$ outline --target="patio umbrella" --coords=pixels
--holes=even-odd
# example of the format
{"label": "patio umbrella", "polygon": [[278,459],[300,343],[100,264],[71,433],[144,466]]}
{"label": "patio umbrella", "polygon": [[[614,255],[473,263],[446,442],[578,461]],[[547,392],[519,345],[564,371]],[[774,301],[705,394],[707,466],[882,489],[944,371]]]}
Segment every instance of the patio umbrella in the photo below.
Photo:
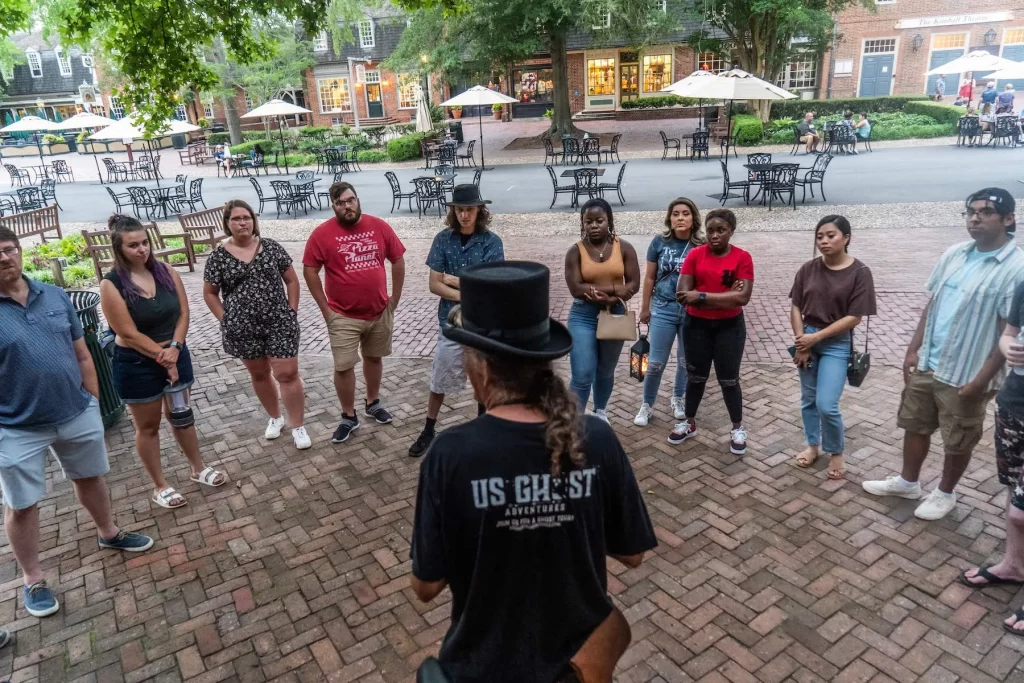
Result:
{"label": "patio umbrella", "polygon": [[1019,63],[990,53],[984,50],[975,50],[933,69],[926,72],[926,76],[953,74],[971,73],[972,87],[976,72],[987,72],[1015,66]]}
{"label": "patio umbrella", "polygon": [[311,110],[286,102],[280,99],[272,99],[241,116],[240,118],[268,118],[272,117],[277,119],[279,126],[282,150],[285,158],[286,174],[289,174],[287,155],[283,133],[282,117],[307,113],[312,113]]}
{"label": "patio umbrella", "polygon": [[[35,116],[26,116],[13,123],[3,128],[0,128],[0,132],[37,132],[55,130],[57,123]],[[45,166],[45,162],[40,139],[36,136],[36,140],[40,158],[41,165]]]}
{"label": "patio umbrella", "polygon": [[[477,85],[451,99],[441,103],[441,106],[452,107],[481,106],[486,105],[515,103],[517,100],[487,88],[481,85]],[[481,170],[492,170],[485,167],[482,121],[482,112],[478,109],[479,138],[481,149]]]}
{"label": "patio umbrella", "polygon": [[[731,121],[733,100],[773,100],[796,99],[796,95],[740,69],[732,69],[709,77],[692,75],[663,89],[662,92],[669,92],[683,97],[729,101],[728,121]],[[732,137],[727,135],[725,153],[727,157]]]}
{"label": "patio umbrella", "polygon": [[[100,128],[114,124],[115,120],[95,114],[91,112],[81,112],[57,124],[54,129],[57,130],[80,130]],[[98,165],[96,154],[92,154],[96,167],[98,176],[101,184],[103,184],[103,178]]]}
{"label": "patio umbrella", "polygon": [[[673,88],[686,89],[697,86],[703,79],[716,77],[714,73],[706,70],[699,70],[692,73],[688,76],[664,88],[661,92],[671,92],[675,95]],[[699,119],[698,127],[702,129],[703,119],[703,109],[702,102],[699,101]],[[699,100],[703,98],[697,98]]]}
{"label": "patio umbrella", "polygon": [[422,87],[417,85],[416,89],[417,101],[416,128],[416,132],[428,132],[432,130],[432,122],[428,102]]}
{"label": "patio umbrella", "polygon": [[1024,62],[1013,62],[1012,65],[1001,68],[991,73],[987,74],[986,78],[994,80],[1007,80],[1024,79]]}
{"label": "patio umbrella", "polygon": [[[176,120],[166,120],[161,123],[155,134],[147,135],[143,128],[143,122],[140,116],[132,114],[109,125],[101,130],[90,135],[88,139],[93,140],[145,140],[149,145],[151,155],[153,151],[151,139],[164,137],[175,134],[181,134],[201,130],[200,127],[187,122]],[[158,188],[160,186],[159,173],[155,173]]]}

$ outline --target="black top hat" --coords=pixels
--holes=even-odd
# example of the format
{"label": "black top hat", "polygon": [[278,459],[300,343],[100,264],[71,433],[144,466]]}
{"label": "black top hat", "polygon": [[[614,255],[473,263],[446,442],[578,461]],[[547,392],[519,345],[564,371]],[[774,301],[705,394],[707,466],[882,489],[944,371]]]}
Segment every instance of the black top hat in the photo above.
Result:
{"label": "black top hat", "polygon": [[443,331],[445,337],[461,344],[487,352],[537,360],[550,360],[566,355],[572,347],[572,338],[566,327],[549,316],[549,269],[542,264],[523,261],[505,261],[479,264],[465,269],[459,274],[461,306],[454,311]]}
{"label": "black top hat", "polygon": [[461,184],[454,187],[452,198],[446,203],[451,206],[480,206],[491,203],[491,201],[482,199],[480,195],[479,187],[474,184]]}

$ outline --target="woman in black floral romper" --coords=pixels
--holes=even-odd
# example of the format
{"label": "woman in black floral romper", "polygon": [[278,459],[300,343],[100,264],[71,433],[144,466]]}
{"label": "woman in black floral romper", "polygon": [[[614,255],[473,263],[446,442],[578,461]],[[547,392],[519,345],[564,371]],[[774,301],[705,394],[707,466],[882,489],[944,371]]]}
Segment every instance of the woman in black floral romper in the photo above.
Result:
{"label": "woman in black floral romper", "polygon": [[277,439],[285,424],[279,405],[278,386],[291,422],[293,439],[298,449],[310,448],[311,441],[303,426],[304,410],[304,391],[298,368],[299,329],[297,319],[299,284],[290,256],[277,242],[259,237],[257,217],[250,206],[242,200],[231,200],[224,206],[223,223],[225,233],[231,237],[209,255],[204,272],[204,298],[211,311],[220,322],[224,349],[228,354],[241,359],[249,372],[256,395],[270,417],[265,433],[266,439]]}

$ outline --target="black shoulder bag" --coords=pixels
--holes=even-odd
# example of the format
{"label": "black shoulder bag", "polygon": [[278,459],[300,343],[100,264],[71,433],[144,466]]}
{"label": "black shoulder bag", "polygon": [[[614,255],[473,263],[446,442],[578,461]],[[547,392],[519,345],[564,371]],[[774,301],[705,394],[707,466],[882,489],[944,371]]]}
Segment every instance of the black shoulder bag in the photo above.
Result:
{"label": "black shoulder bag", "polygon": [[851,329],[850,344],[850,354],[848,362],[847,379],[850,386],[856,387],[860,387],[864,381],[870,369],[870,356],[868,348],[870,333],[870,316],[867,316],[868,319],[865,340],[865,345],[863,353],[859,352],[854,345],[854,334]]}

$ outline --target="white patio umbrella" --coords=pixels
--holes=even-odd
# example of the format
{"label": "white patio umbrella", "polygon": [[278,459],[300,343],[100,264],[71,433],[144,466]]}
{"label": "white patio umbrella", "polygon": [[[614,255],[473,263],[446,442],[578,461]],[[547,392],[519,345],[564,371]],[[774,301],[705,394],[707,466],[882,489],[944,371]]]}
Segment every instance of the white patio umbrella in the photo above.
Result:
{"label": "white patio umbrella", "polygon": [[[201,130],[200,127],[187,122],[174,119],[162,122],[155,133],[148,136],[144,130],[142,118],[136,114],[131,114],[90,135],[88,139],[93,140],[143,140],[149,143],[151,155],[153,151],[151,140],[175,134],[181,134]],[[159,173],[155,172],[157,187],[161,187]]]}
{"label": "white patio umbrella", "polygon": [[[661,92],[671,92],[675,95],[673,88],[680,89],[688,89],[692,87],[697,87],[702,80],[708,78],[715,78],[715,73],[704,70],[699,70],[692,73],[688,76],[664,88]],[[703,109],[702,102],[699,102],[699,127],[702,128],[703,120]],[[704,98],[696,98],[701,101]]]}
{"label": "white patio umbrella", "polygon": [[[477,85],[451,99],[441,103],[441,106],[452,107],[481,106],[486,105],[515,103],[517,100],[487,88],[481,85]],[[478,110],[479,137],[481,148],[481,170],[488,170],[485,165],[482,120],[482,113]]]}
{"label": "white patio umbrella", "polygon": [[[0,132],[38,132],[54,130],[57,124],[46,119],[35,116],[26,116],[13,123],[3,128],[0,128]],[[38,138],[36,140],[41,163],[45,167],[41,142]]]}
{"label": "white patio umbrella", "polygon": [[1000,69],[1013,67],[1020,63],[990,53],[984,50],[975,50],[933,69],[926,72],[926,76],[954,74],[958,75],[970,71],[972,86],[975,79],[975,72],[987,72]]}
{"label": "white patio umbrella", "polygon": [[1005,80],[1024,79],[1024,62],[1013,62],[1011,66],[1007,66],[991,73],[986,76],[987,79],[996,80]]}
{"label": "white patio umbrella", "polygon": [[[56,124],[55,130],[80,130],[100,128],[114,124],[115,120],[89,112],[81,112]],[[94,162],[101,185],[104,183],[101,171],[98,165],[98,161],[95,154],[93,154]]]}
{"label": "white patio umbrella", "polygon": [[286,174],[290,174],[287,161],[287,153],[283,133],[281,117],[307,113],[311,113],[311,110],[286,102],[280,99],[272,99],[241,116],[240,118],[277,118],[281,140],[282,152],[285,158]]}
{"label": "white patio umbrella", "polygon": [[[773,100],[796,99],[796,95],[740,69],[732,69],[709,77],[691,75],[663,89],[662,92],[669,92],[682,97],[729,101],[728,121],[731,121],[733,100]],[[725,154],[727,156],[732,141],[731,136],[727,136]]]}
{"label": "white patio umbrella", "polygon": [[432,122],[428,102],[422,87],[417,85],[416,88],[417,106],[416,123],[416,132],[428,132],[432,130]]}

